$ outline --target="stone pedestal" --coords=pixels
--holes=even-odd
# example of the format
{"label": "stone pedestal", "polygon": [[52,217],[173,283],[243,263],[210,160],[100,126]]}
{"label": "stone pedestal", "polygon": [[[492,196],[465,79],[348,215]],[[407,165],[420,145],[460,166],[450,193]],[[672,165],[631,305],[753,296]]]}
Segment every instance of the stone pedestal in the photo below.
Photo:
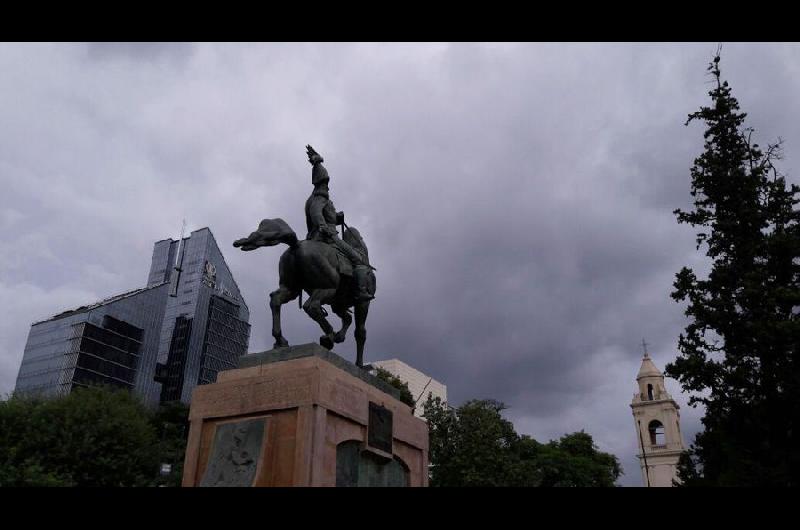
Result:
{"label": "stone pedestal", "polygon": [[428,429],[426,423],[413,415],[410,407],[399,400],[399,391],[315,343],[243,356],[238,369],[221,372],[215,384],[199,386],[194,390],[190,411],[190,429],[184,467],[183,486],[428,486]]}

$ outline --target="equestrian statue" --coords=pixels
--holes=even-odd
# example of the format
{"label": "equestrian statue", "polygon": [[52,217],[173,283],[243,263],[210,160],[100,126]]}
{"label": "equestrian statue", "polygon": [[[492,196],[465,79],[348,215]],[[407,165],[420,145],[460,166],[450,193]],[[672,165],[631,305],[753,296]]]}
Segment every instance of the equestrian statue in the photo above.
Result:
{"label": "equestrian statue", "polygon": [[[273,323],[272,334],[275,339],[274,348],[289,346],[288,341],[283,337],[281,327],[281,306],[299,297],[303,310],[320,325],[324,333],[320,338],[320,344],[328,350],[332,349],[334,344],[343,342],[353,319],[350,308],[354,311],[357,352],[356,366],[363,367],[363,354],[366,337],[365,325],[371,301],[374,297],[376,288],[375,268],[370,265],[367,248],[358,230],[345,224],[343,211],[337,212],[330,198],[328,172],[322,164],[325,159],[310,146],[306,145],[308,160],[312,167],[312,183],[314,188],[305,205],[307,235],[305,240],[298,240],[296,234],[284,220],[279,218],[262,220],[255,232],[234,242],[233,246],[245,251],[284,243],[289,247],[279,258],[279,288],[269,294]],[[326,318],[328,313],[322,306],[327,304],[341,320],[343,326],[336,332]],[[308,294],[306,302],[302,303],[302,291]],[[343,226],[341,239],[337,230],[338,225]]]}

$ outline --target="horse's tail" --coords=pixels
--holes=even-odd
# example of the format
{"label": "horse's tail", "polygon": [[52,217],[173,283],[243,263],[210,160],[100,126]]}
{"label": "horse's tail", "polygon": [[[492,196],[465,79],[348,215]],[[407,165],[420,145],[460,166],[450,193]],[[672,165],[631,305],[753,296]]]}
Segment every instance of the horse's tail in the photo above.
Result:
{"label": "horse's tail", "polygon": [[257,230],[251,234],[246,238],[240,239],[234,242],[234,247],[239,247],[243,250],[253,250],[260,247],[267,246],[273,246],[282,243],[286,244],[293,249],[297,247],[298,241],[296,234],[288,224],[283,220],[279,218],[262,220]]}

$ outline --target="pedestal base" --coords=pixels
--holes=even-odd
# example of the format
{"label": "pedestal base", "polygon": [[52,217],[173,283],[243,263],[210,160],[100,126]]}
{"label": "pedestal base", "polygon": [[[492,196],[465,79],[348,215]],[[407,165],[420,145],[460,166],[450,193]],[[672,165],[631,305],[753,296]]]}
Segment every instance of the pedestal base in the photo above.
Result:
{"label": "pedestal base", "polygon": [[394,389],[315,343],[244,356],[239,369],[220,372],[217,383],[197,387],[194,391],[190,411],[190,430],[184,466],[183,486],[428,486],[428,425],[412,414],[411,408],[390,394]]}

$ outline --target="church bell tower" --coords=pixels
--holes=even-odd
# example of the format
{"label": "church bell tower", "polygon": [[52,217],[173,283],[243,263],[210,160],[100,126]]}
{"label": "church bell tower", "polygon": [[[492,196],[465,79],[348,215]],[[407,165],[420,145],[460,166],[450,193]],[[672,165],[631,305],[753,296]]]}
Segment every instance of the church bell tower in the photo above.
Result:
{"label": "church bell tower", "polygon": [[680,428],[680,420],[679,407],[665,388],[663,375],[654,364],[645,348],[641,366],[637,376],[638,390],[631,404],[637,435],[638,456],[642,471],[643,484],[648,487],[672,487],[673,480],[677,480],[677,466],[679,458],[684,449]]}

